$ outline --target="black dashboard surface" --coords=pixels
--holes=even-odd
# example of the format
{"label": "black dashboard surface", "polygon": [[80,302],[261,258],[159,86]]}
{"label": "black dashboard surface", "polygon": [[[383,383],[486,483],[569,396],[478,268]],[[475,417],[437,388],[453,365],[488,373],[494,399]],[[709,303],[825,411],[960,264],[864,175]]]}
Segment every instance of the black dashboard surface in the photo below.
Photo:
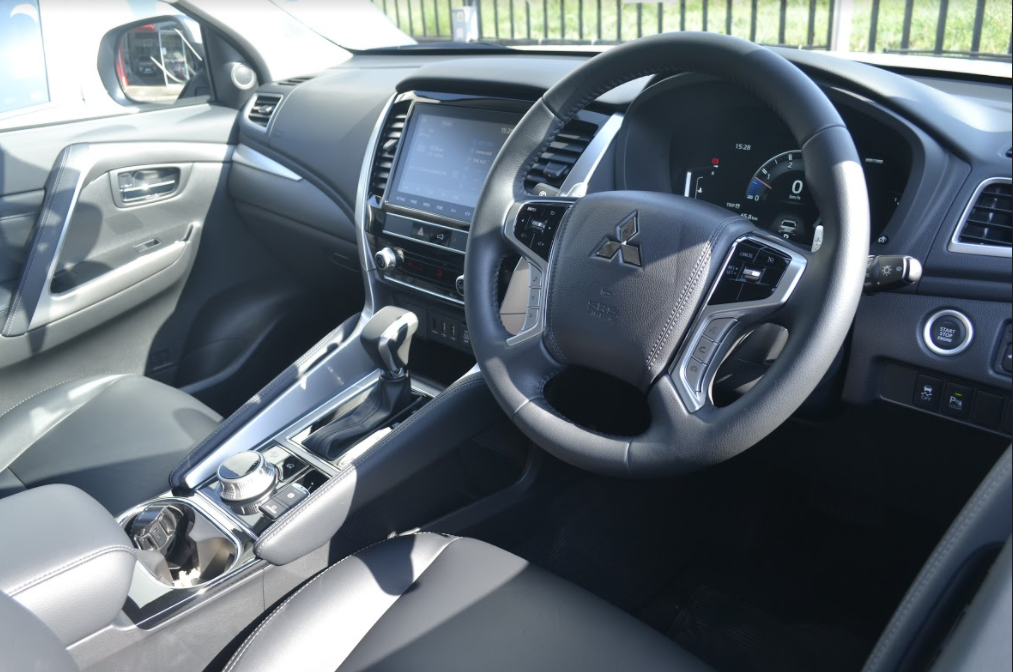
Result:
{"label": "black dashboard surface", "polygon": [[[923,263],[923,280],[905,291],[863,298],[847,360],[843,399],[862,405],[883,397],[881,376],[896,362],[917,371],[981,386],[1009,398],[1010,378],[992,364],[1011,317],[1011,268],[1009,256],[953,253],[948,245],[979,187],[986,180],[1011,177],[1011,163],[1006,154],[1013,142],[1010,108],[994,101],[1011,96],[1009,83],[964,81],[955,86],[952,74],[936,80],[925,73],[899,73],[817,53],[781,49],[780,53],[818,82],[841,112],[866,163],[874,230],[872,253],[910,255]],[[804,181],[797,195],[798,167],[786,153],[797,149],[784,129],[758,102],[725,86],[683,75],[662,83],[639,80],[611,92],[589,106],[597,112],[626,115],[620,137],[601,163],[592,185],[595,190],[634,188],[685,194],[700,184],[706,199],[758,219],[758,224],[778,229],[794,217],[796,242],[806,244],[816,215],[806,207]],[[359,55],[294,88],[271,84],[260,90],[287,96],[267,134],[242,127],[239,140],[301,175],[336,202],[350,218],[355,208],[364,157],[373,153],[368,141],[386,104],[400,91],[433,91],[531,102],[585,60],[580,55],[556,56],[521,52],[496,56],[399,54]],[[926,349],[920,334],[934,311],[961,309],[975,325],[975,344],[959,357],[940,357]]]}

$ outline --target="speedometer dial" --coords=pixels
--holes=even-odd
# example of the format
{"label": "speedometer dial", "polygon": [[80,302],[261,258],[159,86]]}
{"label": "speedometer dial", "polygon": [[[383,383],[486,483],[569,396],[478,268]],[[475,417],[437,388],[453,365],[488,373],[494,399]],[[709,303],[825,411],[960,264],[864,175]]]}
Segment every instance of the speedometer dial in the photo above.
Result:
{"label": "speedometer dial", "polygon": [[819,220],[819,214],[808,191],[804,169],[804,161],[800,151],[796,150],[782,153],[768,160],[756,171],[748,185],[742,211],[744,217],[788,240],[804,243],[812,240],[813,232]]}

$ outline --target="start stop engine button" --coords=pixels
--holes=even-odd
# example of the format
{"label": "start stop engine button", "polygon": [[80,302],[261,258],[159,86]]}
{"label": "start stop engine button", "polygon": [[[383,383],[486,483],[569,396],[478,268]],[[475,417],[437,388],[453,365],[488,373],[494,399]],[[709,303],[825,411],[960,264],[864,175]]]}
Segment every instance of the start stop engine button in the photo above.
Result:
{"label": "start stop engine button", "polygon": [[963,352],[972,344],[974,332],[973,326],[968,317],[958,311],[946,310],[933,314],[926,323],[923,335],[923,341],[930,351],[940,356],[953,356]]}

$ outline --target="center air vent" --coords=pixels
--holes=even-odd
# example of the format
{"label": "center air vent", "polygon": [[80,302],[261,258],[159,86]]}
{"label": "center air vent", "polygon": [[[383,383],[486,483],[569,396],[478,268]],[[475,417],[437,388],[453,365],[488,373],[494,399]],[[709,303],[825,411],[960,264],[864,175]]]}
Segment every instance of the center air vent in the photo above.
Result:
{"label": "center air vent", "polygon": [[973,254],[1010,257],[1013,244],[1013,190],[1010,179],[998,178],[983,183],[979,188],[968,210],[956,231],[953,242],[950,247],[951,251]]}
{"label": "center air vent", "polygon": [[573,168],[598,131],[598,125],[575,118],[566,125],[530,170],[525,180],[526,190],[530,193],[537,193],[540,184],[549,186],[556,190],[562,186]]}
{"label": "center air vent", "polygon": [[408,101],[393,104],[382,129],[371,175],[369,192],[371,196],[382,198],[386,190],[396,154],[404,129],[410,105]]}
{"label": "center air vent", "polygon": [[247,119],[253,124],[266,128],[279,105],[282,99],[282,95],[272,94],[258,94],[255,99],[247,114]]}

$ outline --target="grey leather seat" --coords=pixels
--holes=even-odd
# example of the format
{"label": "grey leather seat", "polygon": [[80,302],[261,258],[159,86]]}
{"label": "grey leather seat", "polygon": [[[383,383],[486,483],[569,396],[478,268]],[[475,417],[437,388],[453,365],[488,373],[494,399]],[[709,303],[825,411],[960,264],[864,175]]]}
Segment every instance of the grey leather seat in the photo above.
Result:
{"label": "grey leather seat", "polygon": [[264,672],[289,669],[304,672],[508,672],[573,671],[706,672],[708,667],[650,628],[581,589],[532,566],[517,557],[479,541],[432,534],[422,534],[389,540],[348,558],[313,579],[272,613],[241,647],[224,672]]}
{"label": "grey leather seat", "polygon": [[222,418],[203,404],[183,392],[141,376],[115,375],[90,377],[56,386],[27,400],[0,417],[0,498],[28,488],[57,483],[73,485],[87,492],[115,515],[168,490],[168,475],[194,445],[214,431]]}

